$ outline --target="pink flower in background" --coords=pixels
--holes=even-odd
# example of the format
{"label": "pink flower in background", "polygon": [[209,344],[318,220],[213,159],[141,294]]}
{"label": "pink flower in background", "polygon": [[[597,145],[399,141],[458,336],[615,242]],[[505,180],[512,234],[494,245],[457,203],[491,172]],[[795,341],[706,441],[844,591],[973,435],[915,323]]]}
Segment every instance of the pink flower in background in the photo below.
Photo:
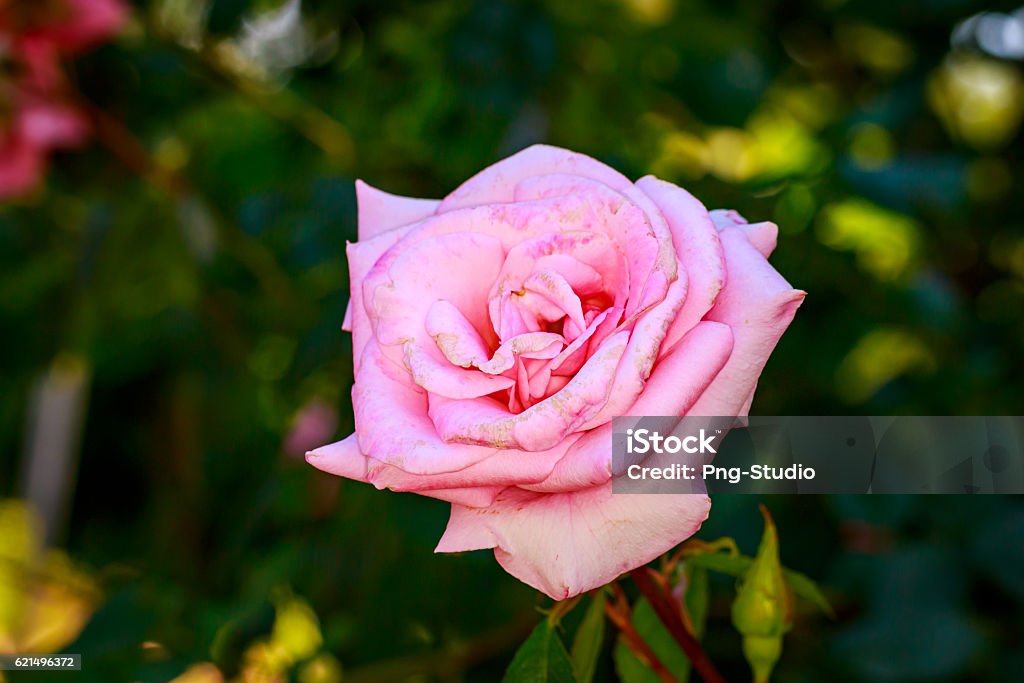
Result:
{"label": "pink flower in background", "polygon": [[127,18],[127,7],[119,0],[0,0],[0,34],[13,38],[14,51],[22,51],[27,45],[32,52],[46,45],[65,55],[76,53],[100,44],[117,32]]}
{"label": "pink flower in background", "polygon": [[15,96],[15,105],[0,139],[0,198],[21,195],[34,189],[44,175],[50,150],[77,146],[87,137],[87,129],[85,121],[77,111],[60,103],[37,99],[24,93],[20,93]]}
{"label": "pink flower in background", "polygon": [[293,419],[291,427],[283,443],[282,448],[285,453],[292,456],[302,456],[304,453],[331,438],[338,426],[338,413],[334,407],[322,399],[317,398],[309,401],[297,411]]}
{"label": "pink flower in background", "polygon": [[0,0],[0,199],[31,192],[43,179],[51,150],[78,146],[87,136],[87,125],[84,117],[70,104],[60,60],[61,56],[72,55],[97,44],[110,37],[126,19],[127,7],[117,0]]}
{"label": "pink flower in background", "polygon": [[317,468],[395,491],[412,491],[453,503],[449,524],[436,549],[445,552],[491,548],[506,571],[559,600],[604,584],[665,552],[694,533],[709,513],[710,500],[704,495],[612,495],[611,418],[617,415],[746,415],[762,367],[806,294],[793,288],[766,262],[777,237],[773,223],[747,224],[736,212],[709,212],[686,191],[650,176],[635,183],[592,158],[548,146],[533,146],[484,170],[440,202],[397,197],[358,183],[359,241],[348,248],[352,298],[345,325],[353,334],[355,435],[307,454]]}

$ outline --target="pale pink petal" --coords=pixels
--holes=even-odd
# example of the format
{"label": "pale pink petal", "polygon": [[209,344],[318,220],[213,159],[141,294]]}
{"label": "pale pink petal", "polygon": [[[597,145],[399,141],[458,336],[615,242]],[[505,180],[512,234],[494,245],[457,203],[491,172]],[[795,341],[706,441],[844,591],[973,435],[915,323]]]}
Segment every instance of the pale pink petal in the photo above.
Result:
{"label": "pale pink petal", "polygon": [[[375,483],[368,480],[368,467],[372,467],[373,460],[360,453],[355,434],[343,440],[322,447],[306,453],[306,460],[315,467],[325,472],[362,482]],[[474,507],[484,507],[491,505],[503,487],[497,486],[473,486],[469,487],[439,487],[418,492],[424,495],[455,504]],[[378,489],[386,488],[377,484]]]}
{"label": "pale pink petal", "polygon": [[744,232],[750,242],[761,255],[768,258],[774,250],[777,244],[778,230],[777,225],[771,222],[762,222],[758,223],[742,225],[737,227]]}
{"label": "pale pink petal", "polygon": [[489,310],[494,327],[507,339],[505,326],[511,331],[520,328],[516,323],[522,319],[522,313],[511,309],[512,294],[521,291],[527,279],[537,270],[549,270],[559,273],[571,286],[575,293],[590,300],[597,297],[602,305],[624,306],[629,287],[629,275],[624,246],[617,244],[609,235],[593,231],[568,231],[543,234],[516,244],[508,252],[490,293]]}
{"label": "pale pink petal", "polygon": [[[621,413],[642,416],[685,416],[725,365],[733,350],[733,336],[729,326],[715,322],[705,321],[700,323],[684,337],[671,354],[659,360],[642,393],[635,403]],[[548,492],[569,491],[604,483],[612,477],[611,449],[612,445],[611,424],[607,424],[585,433],[557,464],[549,477],[539,484],[522,486],[530,490]]]}
{"label": "pale pink petal", "polygon": [[573,434],[551,450],[530,452],[512,449],[494,449],[490,456],[466,468],[452,472],[430,475],[413,474],[378,461],[370,460],[366,476],[379,488],[385,487],[397,491],[421,492],[439,488],[464,488],[476,486],[503,487],[540,482],[549,477],[553,469],[579,439],[581,435]]}
{"label": "pale pink petal", "polygon": [[707,516],[711,503],[707,496],[682,494],[636,495],[612,494],[612,483],[568,493],[542,494],[513,489],[504,490],[492,505],[483,509],[454,505],[448,526],[437,547],[436,552],[453,552],[493,547],[498,561],[509,573],[558,601],[606,584],[622,574],[655,558],[695,533]]}
{"label": "pale pink petal", "polygon": [[437,347],[450,363],[462,367],[479,366],[489,360],[489,352],[485,343],[475,328],[453,304],[444,300],[439,300],[433,304],[427,314],[424,325],[427,332],[434,340]]}
{"label": "pale pink petal", "polygon": [[306,453],[306,461],[318,469],[339,476],[367,483],[367,464],[368,460],[364,454],[360,451],[356,435],[352,434],[344,439],[318,448]]}
{"label": "pale pink petal", "polygon": [[549,318],[549,322],[566,316],[582,330],[586,325],[583,316],[582,303],[570,284],[562,275],[555,271],[537,270],[524,281],[523,288],[526,292],[536,295],[553,307],[556,312],[556,317]]}
{"label": "pale pink petal", "polygon": [[438,489],[425,490],[418,493],[421,495],[437,499],[457,505],[475,508],[485,508],[491,505],[503,489],[503,487],[489,486],[480,486],[478,487]]}
{"label": "pale pink petal", "polygon": [[349,332],[352,332],[353,320],[353,308],[351,298],[346,306],[346,308],[342,324],[342,330]]}
{"label": "pale pink petal", "polygon": [[727,276],[721,242],[707,211],[701,203],[689,193],[676,186],[648,175],[637,182],[637,186],[651,198],[668,221],[676,251],[688,279],[687,299],[670,327],[662,347],[662,352],[669,352],[675,344],[701,320],[714,303],[726,280]]}
{"label": "pale pink petal", "polygon": [[410,228],[406,227],[381,234],[374,238],[346,245],[350,280],[350,300],[346,313],[347,329],[353,333],[353,364],[357,374],[366,344],[373,335],[373,330],[363,298],[363,283],[381,257],[407,234]]}
{"label": "pale pink petal", "polygon": [[483,330],[488,326],[487,292],[504,259],[504,252],[498,239],[490,235],[475,233],[451,233],[408,244],[404,242],[391,250],[398,253],[388,265],[386,273],[366,278],[363,283],[364,302],[371,320],[375,322],[375,334],[382,344],[401,344],[413,338],[434,345],[423,326],[429,311],[436,301],[444,300],[455,306],[477,330]]}
{"label": "pale pink petal", "polygon": [[[624,176],[606,165],[584,155],[560,148],[543,145],[535,145],[492,165],[464,183],[447,197],[438,209],[438,214],[460,208],[513,201],[518,197],[551,197],[560,194],[577,195],[583,181],[591,181],[588,186],[601,185],[621,195],[645,215],[652,235],[658,245],[658,265],[655,269],[669,274],[670,279],[674,279],[675,260],[665,220],[651,200]],[[642,310],[663,295],[642,281],[637,284],[642,295],[631,297],[632,306]],[[637,254],[635,243],[630,253]],[[634,312],[630,308],[627,317]]]}
{"label": "pale pink petal", "polygon": [[427,413],[428,395],[413,383],[407,369],[388,359],[375,341],[366,345],[353,388],[353,402],[356,428],[361,452],[375,459],[415,474],[435,474],[461,470],[493,454],[493,449],[480,446],[443,442]]}
{"label": "pale pink petal", "polygon": [[498,448],[517,448],[530,451],[545,450],[555,447],[559,442],[586,422],[607,403],[611,386],[611,380],[622,357],[629,336],[627,332],[620,332],[607,340],[587,362],[576,376],[558,393],[518,414],[511,414],[497,402],[487,398],[458,400],[431,397],[430,414],[439,434],[447,443],[478,444]]}
{"label": "pale pink petal", "polygon": [[628,345],[613,379],[608,402],[580,428],[587,429],[596,427],[625,412],[644,391],[644,386],[657,360],[666,335],[686,298],[686,282],[685,277],[672,283],[665,298],[639,318],[634,324]]}
{"label": "pale pink petal", "polygon": [[375,188],[360,180],[355,182],[358,208],[358,235],[360,240],[366,240],[398,227],[417,222],[433,215],[440,202],[435,200],[412,198],[391,194]]}
{"label": "pale pink petal", "polygon": [[664,297],[668,284],[676,279],[677,262],[670,231],[662,215],[643,192],[631,184],[618,191],[600,182],[583,177],[563,175],[545,175],[524,179],[516,188],[515,200],[525,201],[566,196],[579,198],[592,206],[596,215],[604,219],[594,226],[613,238],[626,254],[630,276],[630,283],[626,305],[626,316],[630,317],[658,302]]}
{"label": "pale pink petal", "polygon": [[633,185],[627,178],[604,164],[585,155],[546,145],[534,145],[490,166],[466,181],[444,199],[438,210],[438,214],[456,209],[494,203],[513,202],[516,186],[523,180],[537,175],[562,174],[579,176],[598,181],[620,192]]}
{"label": "pale pink petal", "polygon": [[735,342],[732,356],[717,378],[692,408],[689,414],[701,416],[738,416],[748,402],[767,359],[793,318],[806,293],[792,288],[752,245],[742,230],[733,227],[724,229],[721,235],[729,276],[729,280],[707,318],[724,323],[732,329]]}
{"label": "pale pink petal", "polygon": [[477,365],[483,372],[491,374],[500,374],[512,368],[517,358],[522,357],[534,359],[550,359],[556,357],[561,351],[564,345],[562,335],[546,332],[530,332],[514,336],[502,343],[487,362]]}
{"label": "pale pink petal", "polygon": [[710,211],[709,215],[717,231],[721,231],[728,227],[743,225],[749,223],[740,213],[735,210],[729,209],[716,209]]}
{"label": "pale pink petal", "polygon": [[474,368],[469,369],[453,365],[436,346],[422,345],[411,341],[404,344],[404,361],[412,376],[412,381],[430,393],[455,399],[477,398],[510,388],[516,383],[509,377],[486,373]]}
{"label": "pale pink petal", "polygon": [[719,209],[709,212],[716,229],[720,232],[730,227],[736,227],[745,232],[750,242],[765,258],[769,257],[776,247],[777,242],[778,228],[774,223],[766,222],[751,224],[740,214],[734,210]]}

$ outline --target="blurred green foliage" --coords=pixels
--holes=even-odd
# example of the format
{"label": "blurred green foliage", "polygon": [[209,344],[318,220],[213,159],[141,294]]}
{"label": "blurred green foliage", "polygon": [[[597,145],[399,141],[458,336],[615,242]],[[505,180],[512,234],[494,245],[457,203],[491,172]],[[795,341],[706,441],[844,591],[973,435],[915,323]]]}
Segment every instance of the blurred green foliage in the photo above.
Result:
{"label": "blurred green foliage", "polygon": [[[435,557],[431,550],[446,521],[446,506],[430,499],[381,492],[314,472],[297,457],[302,449],[351,431],[351,341],[340,330],[346,299],[345,240],[355,240],[354,178],[395,193],[440,198],[474,172],[529,143],[545,141],[589,154],[635,177],[651,172],[685,186],[709,205],[780,223],[776,268],[810,295],[765,370],[752,411],[764,414],[1020,414],[1024,406],[1024,181],[1019,130],[1024,107],[1021,66],[968,45],[949,47],[956,23],[989,6],[970,0],[724,2],[670,0],[374,2],[306,0],[296,22],[274,0],[151,0],[136,3],[133,21],[120,38],[74,62],[73,82],[114,123],[86,150],[59,157],[42,192],[0,209],[0,453],[0,495],[18,495],[34,386],[62,358],[85,364],[88,402],[67,527],[55,527],[56,540],[103,585],[104,596],[83,632],[63,650],[84,654],[82,681],[168,681],[199,662],[213,662],[229,677],[244,671],[256,644],[275,657],[275,608],[305,614],[322,643],[287,654],[290,680],[331,681],[339,661],[347,681],[496,681],[536,622],[537,595],[502,572],[488,552]],[[779,498],[765,500],[779,527],[782,562],[822,583],[839,615],[827,625],[798,613],[773,681],[1014,681],[1024,669],[1024,501],[1013,498]],[[706,648],[730,680],[747,677],[738,634],[725,627],[732,590],[729,580],[712,576]],[[755,548],[761,527],[754,497],[721,496],[701,537],[733,536],[743,548]],[[611,648],[604,648],[593,681],[615,680]]]}

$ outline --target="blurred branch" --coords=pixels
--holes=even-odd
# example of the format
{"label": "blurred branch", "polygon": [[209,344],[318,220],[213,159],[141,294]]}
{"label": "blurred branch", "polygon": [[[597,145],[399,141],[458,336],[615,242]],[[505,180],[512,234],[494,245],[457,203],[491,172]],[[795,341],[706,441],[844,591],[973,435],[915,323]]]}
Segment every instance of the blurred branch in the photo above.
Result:
{"label": "blurred branch", "polygon": [[411,676],[424,675],[447,679],[454,678],[471,668],[505,653],[527,637],[536,624],[536,615],[531,613],[521,617],[512,623],[487,633],[466,643],[454,644],[438,652],[402,657],[369,665],[346,672],[344,677],[345,683],[385,683],[408,680]]}

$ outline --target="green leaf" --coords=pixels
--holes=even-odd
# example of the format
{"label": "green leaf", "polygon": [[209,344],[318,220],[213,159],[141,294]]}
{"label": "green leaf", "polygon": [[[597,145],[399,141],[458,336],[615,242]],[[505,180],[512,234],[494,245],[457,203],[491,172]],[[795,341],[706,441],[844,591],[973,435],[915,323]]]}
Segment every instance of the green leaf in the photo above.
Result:
{"label": "green leaf", "polygon": [[686,564],[684,570],[687,583],[684,598],[685,607],[694,627],[695,636],[699,641],[704,633],[708,614],[710,599],[710,580],[707,570]]}
{"label": "green leaf", "polygon": [[835,619],[835,614],[831,606],[819,587],[814,581],[802,573],[791,570],[784,569],[784,577],[794,594],[810,602],[816,606],[824,613],[831,618]]}
{"label": "green leaf", "polygon": [[591,683],[603,642],[605,629],[605,617],[604,613],[605,597],[601,591],[596,591],[594,595],[574,638],[571,651],[571,657],[576,678],[578,683]]}
{"label": "green leaf", "polygon": [[[692,566],[699,567],[733,576],[742,576],[750,566],[753,560],[749,556],[739,555],[732,556],[722,553],[710,553],[687,557],[686,562]],[[834,618],[834,613],[826,598],[816,583],[804,574],[784,568],[783,574],[794,594],[812,603],[828,616]]]}
{"label": "green leaf", "polygon": [[[641,598],[634,606],[632,616],[632,624],[640,636],[651,648],[657,657],[674,676],[681,681],[685,681],[689,671],[689,661],[646,599]],[[613,653],[616,669],[622,683],[662,683],[661,679],[631,652],[620,636]]]}
{"label": "green leaf", "polygon": [[509,666],[502,683],[576,683],[572,662],[562,642],[550,620],[544,619],[520,647]]}

